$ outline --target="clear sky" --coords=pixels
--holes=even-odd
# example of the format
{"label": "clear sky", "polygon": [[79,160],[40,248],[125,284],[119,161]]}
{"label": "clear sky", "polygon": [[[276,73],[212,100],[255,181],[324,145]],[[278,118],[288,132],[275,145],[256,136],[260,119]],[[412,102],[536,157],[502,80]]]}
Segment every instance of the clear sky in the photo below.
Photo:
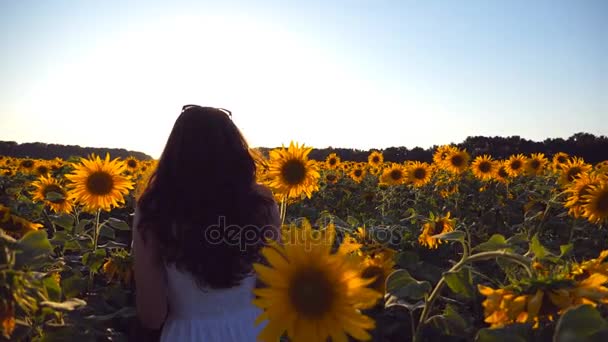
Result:
{"label": "clear sky", "polygon": [[383,148],[393,146],[422,147],[460,141],[471,135],[517,135],[538,141],[548,137],[567,137],[579,131],[608,135],[608,0],[478,0],[448,0],[238,1],[0,0],[0,140],[71,144],[100,147],[119,147],[141,151],[158,158],[182,105],[191,103],[232,109],[234,120],[253,146],[278,146],[294,140],[318,147]]}

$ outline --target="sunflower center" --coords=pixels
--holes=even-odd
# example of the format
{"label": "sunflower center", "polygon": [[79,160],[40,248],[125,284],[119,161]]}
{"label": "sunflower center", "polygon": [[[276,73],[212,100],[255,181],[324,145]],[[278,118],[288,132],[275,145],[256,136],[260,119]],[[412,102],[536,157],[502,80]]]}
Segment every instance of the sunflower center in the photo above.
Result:
{"label": "sunflower center", "polygon": [[377,289],[379,290],[383,288],[384,282],[383,276],[384,272],[382,268],[376,265],[370,265],[363,270],[362,275],[361,273],[362,278],[366,279],[375,278],[373,282],[366,286],[373,289]]}
{"label": "sunflower center", "polygon": [[504,167],[501,167],[498,171],[498,175],[503,178],[507,178],[508,177],[508,173],[506,171]]}
{"label": "sunflower center", "polygon": [[398,180],[402,179],[403,175],[401,171],[399,170],[392,170],[390,173],[391,180],[392,179],[398,181]]}
{"label": "sunflower center", "polygon": [[329,164],[332,166],[334,166],[337,162],[338,161],[334,158],[332,158],[329,160]]}
{"label": "sunflower center", "polygon": [[478,167],[480,172],[484,173],[488,173],[490,172],[492,168],[491,163],[487,161],[484,161],[480,163]]}
{"label": "sunflower center", "polygon": [[521,168],[522,164],[523,163],[519,160],[515,160],[511,162],[511,169],[515,170],[519,170]]}
{"label": "sunflower center", "polygon": [[438,234],[442,232],[443,231],[445,226],[445,222],[442,220],[435,222],[434,233],[434,234]]}
{"label": "sunflower center", "polygon": [[533,159],[530,163],[531,168],[535,170],[539,169],[541,164],[539,160]]}
{"label": "sunflower center", "polygon": [[413,173],[415,179],[417,179],[421,180],[425,179],[426,175],[426,170],[423,168],[416,168]]}
{"label": "sunflower center", "polygon": [[127,161],[127,166],[130,168],[136,168],[137,166],[137,162],[134,160],[131,159]]}
{"label": "sunflower center", "polygon": [[375,156],[372,158],[372,162],[375,163],[379,163],[379,157]]}
{"label": "sunflower center", "polygon": [[567,159],[567,158],[563,156],[559,156],[557,159],[558,163],[562,164],[565,163],[566,163]]}
{"label": "sunflower center", "polygon": [[451,160],[451,164],[456,167],[459,167],[463,165],[464,161],[463,157],[459,155],[454,155],[456,156],[452,156],[450,162]]}
{"label": "sunflower center", "polygon": [[286,162],[283,167],[281,171],[282,176],[285,182],[290,185],[296,185],[300,184],[304,181],[306,174],[306,169],[304,165],[301,161],[293,159]]}
{"label": "sunflower center", "polygon": [[327,176],[326,174],[326,179],[331,182],[337,181],[335,180],[337,179],[336,175],[332,174],[328,174]]}
{"label": "sunflower center", "polygon": [[576,177],[576,176],[580,174],[582,170],[578,167],[571,167],[567,172],[567,177],[568,181],[573,181]]}
{"label": "sunflower center", "polygon": [[36,169],[39,174],[43,175],[47,174],[49,170],[46,166],[42,165],[41,165],[36,168],[38,169]]}
{"label": "sunflower center", "polygon": [[357,169],[357,170],[354,171],[354,175],[357,177],[360,177],[362,174],[362,170]]}
{"label": "sunflower center", "polygon": [[114,182],[112,176],[106,172],[100,171],[96,171],[88,176],[86,183],[86,187],[88,191],[94,195],[100,196],[103,195],[107,195],[113,190]]}
{"label": "sunflower center", "polygon": [[318,269],[310,268],[308,269],[303,269],[294,276],[289,287],[288,295],[292,304],[297,312],[309,318],[318,318],[322,316],[331,309],[336,290],[329,279],[326,273]]}
{"label": "sunflower center", "polygon": [[64,190],[57,185],[53,184],[49,184],[51,185],[48,185],[44,188],[43,193],[44,197],[46,198],[49,193],[56,193],[60,195],[64,198],[59,198],[48,200],[50,202],[56,204],[62,203],[65,201],[65,197],[66,194]]}
{"label": "sunflower center", "polygon": [[603,191],[605,192],[600,193],[597,200],[596,205],[597,211],[603,214],[604,214],[608,213],[608,191]]}
{"label": "sunflower center", "polygon": [[22,167],[27,168],[32,168],[34,166],[34,162],[31,160],[26,160],[21,163],[21,165]]}

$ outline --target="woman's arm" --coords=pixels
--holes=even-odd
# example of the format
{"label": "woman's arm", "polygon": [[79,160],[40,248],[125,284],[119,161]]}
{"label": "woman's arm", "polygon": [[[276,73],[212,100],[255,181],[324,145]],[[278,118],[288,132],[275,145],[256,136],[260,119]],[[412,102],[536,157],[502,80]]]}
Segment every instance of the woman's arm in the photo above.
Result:
{"label": "woman's arm", "polygon": [[147,234],[145,243],[141,235],[138,230],[138,225],[141,218],[136,208],[133,226],[133,246],[134,268],[136,287],[136,303],[137,315],[143,325],[150,329],[160,329],[165,320],[168,311],[167,296],[167,282],[165,269],[159,254],[159,245],[156,237],[151,234]]}

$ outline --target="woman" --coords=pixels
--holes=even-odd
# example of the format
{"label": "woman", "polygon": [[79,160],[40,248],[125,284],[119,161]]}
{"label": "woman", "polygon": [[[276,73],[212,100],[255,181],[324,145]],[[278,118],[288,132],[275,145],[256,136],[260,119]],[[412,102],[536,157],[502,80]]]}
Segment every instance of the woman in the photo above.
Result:
{"label": "woman", "polygon": [[251,264],[259,260],[259,252],[266,238],[276,238],[280,222],[277,206],[269,190],[255,183],[255,164],[249,152],[248,145],[232,121],[230,112],[215,108],[195,106],[185,106],[175,123],[157,167],[146,189],[138,201],[135,215],[133,244],[135,269],[137,314],[143,324],[150,329],[162,328],[161,341],[254,341],[260,329],[254,322],[259,312],[252,303],[255,280]]}

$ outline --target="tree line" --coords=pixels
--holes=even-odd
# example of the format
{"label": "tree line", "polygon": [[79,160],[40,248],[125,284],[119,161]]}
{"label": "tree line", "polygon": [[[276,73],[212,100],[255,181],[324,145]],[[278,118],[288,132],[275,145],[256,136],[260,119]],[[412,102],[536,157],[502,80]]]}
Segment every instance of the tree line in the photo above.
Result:
{"label": "tree line", "polygon": [[[496,136],[492,137],[478,136],[467,137],[463,142],[453,145],[467,150],[472,156],[488,154],[497,159],[504,159],[514,154],[521,153],[528,155],[532,153],[544,153],[548,158],[558,152],[564,152],[570,155],[583,158],[586,162],[595,163],[608,160],[608,137],[603,135],[597,136],[587,133],[576,133],[567,139],[559,138],[548,138],[543,141],[534,141],[522,138],[518,136],[502,137]],[[72,145],[63,145],[39,143],[19,143],[7,141],[0,141],[0,155],[27,158],[52,159],[57,157],[65,159],[75,156],[85,157],[92,153],[102,156],[109,152],[112,157],[126,158],[132,156],[141,160],[153,159],[148,155],[141,152],[123,149],[83,147]],[[391,147],[377,150],[382,151],[386,161],[393,162],[403,162],[409,160],[432,162],[432,157],[437,145],[429,148],[414,147],[410,149],[406,147]],[[343,160],[365,162],[371,150],[327,147],[329,148],[313,149],[309,155],[312,160],[324,160],[331,153],[335,153]],[[266,156],[271,148],[259,148]]]}
{"label": "tree line", "polygon": [[140,160],[148,160],[153,158],[143,152],[131,151],[125,149],[107,148],[83,147],[75,145],[71,145],[49,144],[37,142],[33,143],[24,143],[20,144],[12,141],[0,141],[0,155],[22,158],[49,159],[59,158],[68,159],[71,157],[86,157],[93,153],[105,158],[107,152],[112,158],[117,157],[125,158],[132,156]]}
{"label": "tree line", "polygon": [[[576,133],[567,139],[559,138],[548,138],[543,141],[534,141],[522,138],[518,136],[502,137],[496,136],[492,137],[478,136],[467,137],[463,142],[453,145],[467,150],[473,156],[488,154],[497,159],[504,159],[514,154],[521,153],[527,155],[534,153],[544,153],[548,158],[559,152],[565,152],[572,156],[582,157],[587,163],[597,163],[608,159],[608,136],[597,136],[587,133]],[[413,160],[432,162],[434,152],[438,146],[436,145],[426,149],[416,147],[409,149],[405,147],[391,147],[379,150],[383,152],[385,161],[394,162],[401,162]],[[313,149],[309,155],[312,160],[324,160],[331,153],[335,153],[343,160],[366,162],[371,150],[365,150],[329,147],[321,149]],[[266,153],[271,149],[261,148]]]}

